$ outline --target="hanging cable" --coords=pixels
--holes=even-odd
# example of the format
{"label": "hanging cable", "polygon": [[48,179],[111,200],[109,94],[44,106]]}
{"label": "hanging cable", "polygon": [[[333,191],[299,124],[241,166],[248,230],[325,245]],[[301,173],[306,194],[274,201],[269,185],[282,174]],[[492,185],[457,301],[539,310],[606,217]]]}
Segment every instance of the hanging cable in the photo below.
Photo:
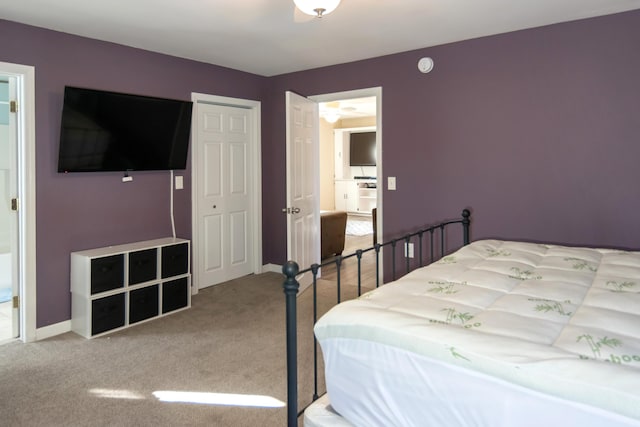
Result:
{"label": "hanging cable", "polygon": [[170,217],[171,221],[172,233],[173,238],[176,238],[175,224],[174,215],[174,199],[173,192],[174,194],[173,186],[174,176],[174,172],[172,169],[170,172]]}

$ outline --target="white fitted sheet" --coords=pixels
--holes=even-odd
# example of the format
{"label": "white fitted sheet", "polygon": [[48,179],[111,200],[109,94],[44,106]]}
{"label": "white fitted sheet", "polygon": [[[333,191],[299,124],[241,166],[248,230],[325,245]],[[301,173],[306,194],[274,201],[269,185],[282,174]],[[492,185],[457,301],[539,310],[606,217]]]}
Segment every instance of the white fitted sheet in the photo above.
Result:
{"label": "white fitted sheet", "polygon": [[600,249],[589,249],[491,240],[476,242],[430,266],[415,271],[393,283],[335,307],[317,322],[315,332],[324,354],[327,388],[334,409],[355,425],[423,425],[427,418],[434,425],[523,425],[523,419],[550,413],[551,419],[566,413],[575,418],[577,425],[630,425],[640,424],[640,253]]}

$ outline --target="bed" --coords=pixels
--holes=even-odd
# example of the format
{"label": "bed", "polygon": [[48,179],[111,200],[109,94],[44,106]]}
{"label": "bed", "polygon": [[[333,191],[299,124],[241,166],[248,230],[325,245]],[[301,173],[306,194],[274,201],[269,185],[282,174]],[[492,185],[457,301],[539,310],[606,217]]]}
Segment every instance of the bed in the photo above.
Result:
{"label": "bed", "polygon": [[304,426],[518,426],[640,426],[640,252],[572,247],[482,239],[470,244],[425,267],[416,270],[357,299],[340,303],[317,321],[314,331],[322,351],[327,394],[314,401],[304,413]]}

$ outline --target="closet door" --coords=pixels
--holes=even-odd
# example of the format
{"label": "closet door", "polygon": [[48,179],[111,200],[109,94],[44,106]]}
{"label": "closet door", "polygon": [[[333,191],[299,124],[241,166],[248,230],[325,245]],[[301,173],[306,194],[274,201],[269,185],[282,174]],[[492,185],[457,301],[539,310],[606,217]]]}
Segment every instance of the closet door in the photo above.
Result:
{"label": "closet door", "polygon": [[254,188],[252,174],[255,169],[250,152],[252,137],[251,115],[249,109],[198,102],[196,107],[197,129],[196,159],[197,165],[198,228],[201,237],[193,254],[198,257],[198,287],[203,288],[252,273],[253,269],[253,250],[254,242],[252,201]]}

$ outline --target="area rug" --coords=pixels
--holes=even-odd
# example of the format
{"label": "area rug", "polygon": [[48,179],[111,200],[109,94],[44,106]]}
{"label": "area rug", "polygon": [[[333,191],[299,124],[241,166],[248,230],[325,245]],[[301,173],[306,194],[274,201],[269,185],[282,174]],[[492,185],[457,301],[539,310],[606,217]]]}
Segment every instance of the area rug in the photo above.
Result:
{"label": "area rug", "polygon": [[346,231],[346,235],[359,236],[364,236],[373,233],[372,221],[361,220],[357,220],[349,218],[347,222]]}

